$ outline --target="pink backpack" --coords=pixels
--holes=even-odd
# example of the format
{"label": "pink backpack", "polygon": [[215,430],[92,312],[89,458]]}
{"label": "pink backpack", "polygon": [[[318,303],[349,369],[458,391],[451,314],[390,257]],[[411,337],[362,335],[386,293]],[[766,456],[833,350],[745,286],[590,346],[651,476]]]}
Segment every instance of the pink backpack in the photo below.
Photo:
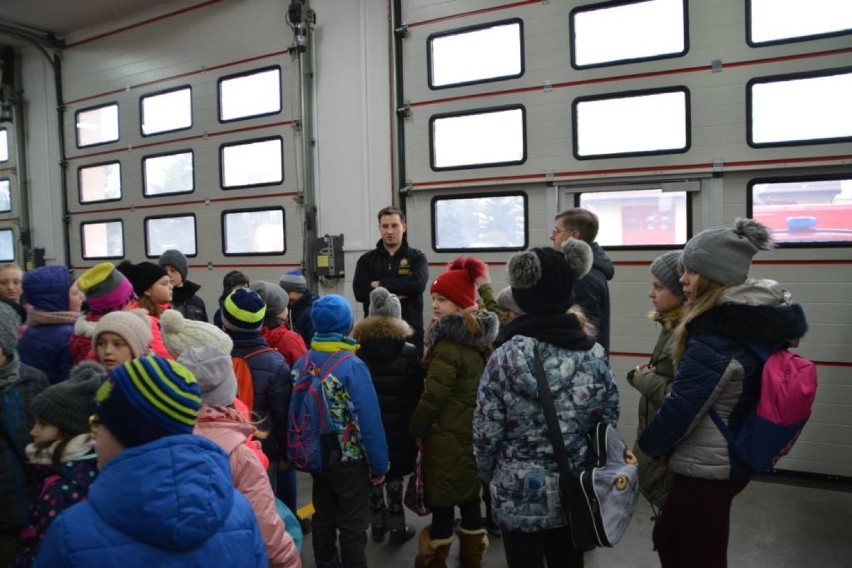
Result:
{"label": "pink backpack", "polygon": [[754,472],[771,470],[780,459],[789,452],[810,416],[816,393],[818,379],[816,365],[807,359],[783,349],[762,353],[755,349],[764,361],[761,379],[761,390],[756,406],[748,413],[738,433],[734,435],[716,412],[712,410],[708,413],[727,441],[735,456]]}

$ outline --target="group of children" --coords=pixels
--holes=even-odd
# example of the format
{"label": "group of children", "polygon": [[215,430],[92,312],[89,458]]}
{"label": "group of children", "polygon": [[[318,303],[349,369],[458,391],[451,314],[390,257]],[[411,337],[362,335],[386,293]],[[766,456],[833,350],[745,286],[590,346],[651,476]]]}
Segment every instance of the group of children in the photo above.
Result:
{"label": "group of children", "polygon": [[[72,283],[85,294],[87,308],[73,325],[67,378],[55,378],[22,362],[17,342],[19,318],[11,307],[0,303],[0,397],[4,420],[0,505],[3,511],[0,565],[79,566],[119,557],[124,564],[172,565],[185,554],[248,565],[300,566],[299,550],[281,517],[276,496],[295,509],[295,475],[289,407],[294,381],[309,370],[326,370],[322,391],[339,449],[326,469],[313,472],[313,551],[317,567],[366,566],[367,528],[376,542],[405,543],[416,534],[403,513],[403,482],[421,454],[424,491],[433,520],[418,538],[415,566],[444,566],[457,538],[461,566],[481,566],[490,529],[501,529],[508,566],[583,565],[583,551],[570,547],[570,531],[560,505],[557,470],[538,399],[536,359],[550,388],[573,468],[585,460],[585,434],[597,420],[618,424],[618,393],[606,354],[583,313],[574,306],[573,286],[592,266],[589,245],[570,237],[557,248],[537,248],[512,256],[507,266],[510,285],[494,297],[485,263],[469,256],[456,259],[431,283],[432,315],[421,360],[397,298],[381,287],[370,293],[370,316],[356,323],[351,305],[342,295],[311,296],[299,273],[286,273],[278,286],[229,272],[217,314],[222,329],[169,309],[173,281],[161,266],[98,264]],[[651,264],[651,317],[663,327],[650,361],[630,371],[627,381],[641,392],[638,451],[642,492],[659,512],[653,538],[664,566],[724,566],[730,503],[750,478],[715,438],[720,434],[699,409],[713,406],[731,424],[754,401],[761,362],[747,343],[789,344],[808,329],[802,311],[775,282],[746,280],[752,256],[772,246],[765,226],[742,219],[733,228],[719,227],[695,235],[681,252],[664,253]],[[27,331],[47,325],[70,325],[76,290],[57,270],[54,283],[36,272]],[[285,325],[293,290],[309,303],[310,335],[306,340]],[[724,365],[708,358],[708,348],[731,355]],[[239,378],[241,364],[249,370],[250,394]],[[88,498],[85,504],[60,515],[60,510]],[[486,520],[481,515],[480,494],[486,499]]]}

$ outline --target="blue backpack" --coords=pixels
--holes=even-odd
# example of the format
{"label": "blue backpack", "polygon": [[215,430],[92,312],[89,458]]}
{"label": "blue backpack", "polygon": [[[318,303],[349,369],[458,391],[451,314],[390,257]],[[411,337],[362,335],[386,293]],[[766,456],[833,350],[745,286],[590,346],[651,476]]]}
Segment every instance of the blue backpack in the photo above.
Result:
{"label": "blue backpack", "polygon": [[817,371],[814,363],[785,349],[769,351],[750,345],[763,361],[760,394],[757,403],[746,416],[738,432],[735,436],[716,412],[711,410],[709,415],[725,438],[734,455],[750,469],[755,472],[770,470],[776,465],[777,461],[790,451],[810,416],[817,389]]}
{"label": "blue backpack", "polygon": [[295,380],[292,391],[288,416],[287,451],[287,459],[296,470],[311,473],[320,473],[338,464],[342,456],[341,445],[331,417],[323,384],[336,367],[354,355],[346,351],[339,351],[331,354],[320,369],[310,360],[310,351],[294,365],[293,373]]}

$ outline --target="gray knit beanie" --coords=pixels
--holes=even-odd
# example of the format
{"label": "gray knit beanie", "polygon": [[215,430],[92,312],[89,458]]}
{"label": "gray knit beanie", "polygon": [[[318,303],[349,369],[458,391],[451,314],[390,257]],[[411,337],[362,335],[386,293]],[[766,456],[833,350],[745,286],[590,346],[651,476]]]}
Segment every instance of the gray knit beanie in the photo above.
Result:
{"label": "gray knit beanie", "polygon": [[401,319],[401,306],[400,301],[397,295],[391,293],[386,289],[382,287],[377,287],[371,291],[369,296],[370,300],[369,310],[368,312],[370,316],[384,316],[397,319]]}
{"label": "gray knit beanie", "polygon": [[267,306],[266,314],[270,316],[277,316],[285,310],[289,302],[289,298],[284,290],[279,286],[269,282],[263,281],[257,281],[250,284],[250,289],[258,294]]}
{"label": "gray knit beanie", "polygon": [[523,311],[518,305],[513,296],[511,286],[507,286],[498,293],[496,297],[496,301],[500,309],[522,315]]}
{"label": "gray knit beanie", "polygon": [[222,353],[219,349],[211,346],[201,346],[187,348],[178,358],[178,362],[182,364],[193,373],[200,389],[202,401],[211,406],[229,406],[233,404],[237,391],[237,381],[233,369],[231,357]]}
{"label": "gray knit beanie", "polygon": [[652,263],[650,267],[650,273],[667,288],[676,295],[680,297],[684,297],[683,289],[679,280],[683,271],[681,261],[682,251],[670,251],[656,258]]}
{"label": "gray knit beanie", "polygon": [[284,273],[279,280],[280,287],[287,291],[304,292],[308,291],[306,279],[301,270],[297,269],[293,269]]}
{"label": "gray knit beanie", "polygon": [[770,233],[767,227],[753,220],[737,218],[732,227],[715,227],[703,231],[689,240],[683,250],[682,265],[711,280],[724,285],[737,285],[743,283],[748,275],[752,258],[759,250],[771,250],[774,246]]}
{"label": "gray knit beanie", "polygon": [[30,412],[44,422],[55,426],[64,433],[74,435],[86,433],[89,429],[88,418],[93,412],[95,394],[106,374],[105,370],[97,363],[84,361],[72,369],[68,379],[47,388],[35,397],[30,404]]}
{"label": "gray knit beanie", "polygon": [[15,353],[18,341],[17,335],[18,329],[22,323],[15,309],[5,302],[0,302],[0,348],[3,350],[7,357],[11,357]]}
{"label": "gray knit beanie", "polygon": [[180,251],[176,249],[169,249],[164,251],[159,258],[158,263],[161,267],[172,266],[180,273],[184,282],[186,281],[188,272],[188,262],[186,256]]}

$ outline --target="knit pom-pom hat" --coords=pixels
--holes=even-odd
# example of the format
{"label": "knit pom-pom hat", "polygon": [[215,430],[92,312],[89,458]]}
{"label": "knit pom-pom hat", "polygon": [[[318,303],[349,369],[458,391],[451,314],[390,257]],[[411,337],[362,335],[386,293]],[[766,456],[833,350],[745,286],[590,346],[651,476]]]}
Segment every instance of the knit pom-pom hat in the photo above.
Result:
{"label": "knit pom-pom hat", "polygon": [[587,274],[591,268],[593,259],[591,247],[579,239],[567,238],[558,251],[552,248],[536,248],[514,255],[507,265],[509,282],[512,290],[512,296],[519,307],[525,314],[565,314],[574,302],[573,289],[576,279],[581,278]]}
{"label": "knit pom-pom hat", "polygon": [[171,435],[192,434],[196,418],[202,402],[200,390],[194,375],[180,363],[157,356],[146,356],[125,362],[111,371],[96,393],[96,414],[113,435],[127,447],[135,447]]}
{"label": "knit pom-pom hat", "polygon": [[689,240],[684,248],[682,256],[682,265],[711,280],[724,285],[733,285],[742,284],[747,278],[753,256],[760,250],[770,250],[775,247],[767,226],[750,219],[737,218],[732,227],[714,227],[701,232]]}
{"label": "knit pom-pom hat", "polygon": [[397,295],[391,293],[383,287],[377,287],[370,292],[370,303],[368,313],[371,316],[384,316],[397,319],[401,319],[401,304]]}
{"label": "knit pom-pom hat", "polygon": [[95,325],[92,340],[92,347],[97,346],[99,336],[106,332],[114,333],[124,339],[131,351],[134,358],[143,356],[149,352],[149,347],[152,340],[151,321],[144,309],[124,311],[114,311],[103,316]]}
{"label": "knit pom-pom hat", "polygon": [[223,354],[230,356],[233,346],[233,341],[225,332],[213,325],[205,322],[190,320],[184,317],[180,311],[170,309],[163,312],[160,317],[161,335],[166,349],[175,357],[180,357],[188,348],[207,346],[213,347]]}
{"label": "knit pom-pom hat", "polygon": [[462,310],[469,310],[476,308],[476,294],[478,285],[483,282],[487,274],[487,267],[484,262],[474,257],[459,257],[448,265],[445,272],[439,275],[430,286],[430,293],[436,293],[448,299]]}
{"label": "knit pom-pom hat", "polygon": [[84,272],[76,281],[79,290],[84,293],[89,310],[94,313],[104,313],[123,308],[133,297],[134,291],[131,283],[111,262],[105,262],[94,266]]}

